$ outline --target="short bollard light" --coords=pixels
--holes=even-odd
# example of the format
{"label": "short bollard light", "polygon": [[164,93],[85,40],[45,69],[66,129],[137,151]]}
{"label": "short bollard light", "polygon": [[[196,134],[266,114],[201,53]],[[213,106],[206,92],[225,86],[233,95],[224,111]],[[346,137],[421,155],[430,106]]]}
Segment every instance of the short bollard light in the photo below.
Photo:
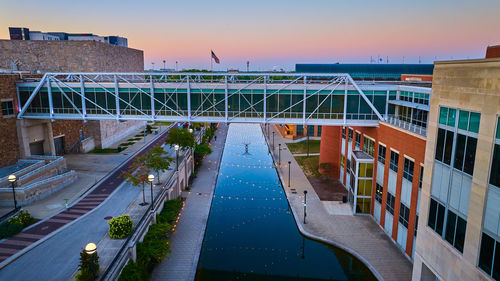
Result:
{"label": "short bollard light", "polygon": [[92,275],[92,280],[96,280],[96,278],[98,275],[99,269],[99,265],[97,251],[97,247],[95,243],[88,243],[85,248],[84,252],[86,255],[86,257],[82,256],[81,265],[81,273],[84,274],[86,272],[87,275],[90,270],[90,274]]}

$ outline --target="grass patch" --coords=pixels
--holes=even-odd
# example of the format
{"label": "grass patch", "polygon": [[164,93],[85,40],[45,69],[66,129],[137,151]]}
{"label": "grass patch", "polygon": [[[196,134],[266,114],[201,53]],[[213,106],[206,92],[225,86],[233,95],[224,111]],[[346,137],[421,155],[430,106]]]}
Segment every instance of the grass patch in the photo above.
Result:
{"label": "grass patch", "polygon": [[309,156],[311,157],[303,156],[296,156],[295,158],[297,162],[307,177],[320,177],[321,175],[318,170],[319,166],[319,156]]}
{"label": "grass patch", "polygon": [[[307,153],[307,140],[295,143],[285,143],[292,154],[298,154]],[[310,140],[309,143],[309,152],[312,153],[319,153],[320,151],[320,140]]]}
{"label": "grass patch", "polygon": [[141,139],[142,138],[137,137],[135,138],[126,139],[128,140],[126,141],[132,142],[133,141],[137,141]]}
{"label": "grass patch", "polygon": [[89,153],[100,154],[115,153],[119,153],[118,148],[107,148],[103,149],[95,149],[89,152]]}
{"label": "grass patch", "polygon": [[145,136],[144,135],[143,133],[141,134],[139,134],[135,135],[135,137],[140,139]]}
{"label": "grass patch", "polygon": [[157,215],[157,223],[151,225],[142,242],[137,244],[137,257],[136,262],[130,261],[123,269],[118,279],[119,281],[138,280],[150,280],[151,274],[155,266],[161,262],[170,251],[170,247],[168,239],[170,234],[174,229],[176,220],[183,205],[181,199],[175,199],[164,202],[164,208],[161,213]]}
{"label": "grass patch", "polygon": [[28,211],[22,210],[17,216],[13,217],[6,222],[0,224],[0,239],[11,237],[17,234],[27,227],[39,221],[39,220],[34,218],[30,215]]}

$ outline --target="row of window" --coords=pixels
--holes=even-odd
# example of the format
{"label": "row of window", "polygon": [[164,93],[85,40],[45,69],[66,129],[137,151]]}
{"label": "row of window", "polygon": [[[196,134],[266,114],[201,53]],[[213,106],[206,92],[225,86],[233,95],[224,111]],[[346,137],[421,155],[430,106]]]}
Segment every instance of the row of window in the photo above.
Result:
{"label": "row of window", "polygon": [[480,119],[480,113],[472,112],[464,110],[459,110],[459,115],[457,120],[457,109],[444,107],[440,108],[439,122],[440,124],[455,128],[457,128],[474,133],[478,133],[479,129]]}

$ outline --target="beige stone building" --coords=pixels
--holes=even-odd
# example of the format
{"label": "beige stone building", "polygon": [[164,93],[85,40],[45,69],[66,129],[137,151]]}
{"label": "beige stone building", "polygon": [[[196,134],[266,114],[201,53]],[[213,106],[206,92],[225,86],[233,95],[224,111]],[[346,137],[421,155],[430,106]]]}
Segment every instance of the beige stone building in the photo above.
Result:
{"label": "beige stone building", "polygon": [[500,280],[500,89],[500,58],[435,62],[425,157],[425,165],[421,198],[420,215],[412,280]]}

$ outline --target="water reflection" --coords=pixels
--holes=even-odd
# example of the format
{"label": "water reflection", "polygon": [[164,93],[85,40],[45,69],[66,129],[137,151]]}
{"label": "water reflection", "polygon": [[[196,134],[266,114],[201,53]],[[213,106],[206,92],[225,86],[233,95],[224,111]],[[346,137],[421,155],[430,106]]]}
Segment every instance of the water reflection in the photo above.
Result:
{"label": "water reflection", "polygon": [[275,170],[259,125],[230,124],[227,139],[203,244],[197,271],[196,280],[349,280],[375,280],[369,270],[359,261],[343,251],[303,237],[298,231],[283,190]]}

